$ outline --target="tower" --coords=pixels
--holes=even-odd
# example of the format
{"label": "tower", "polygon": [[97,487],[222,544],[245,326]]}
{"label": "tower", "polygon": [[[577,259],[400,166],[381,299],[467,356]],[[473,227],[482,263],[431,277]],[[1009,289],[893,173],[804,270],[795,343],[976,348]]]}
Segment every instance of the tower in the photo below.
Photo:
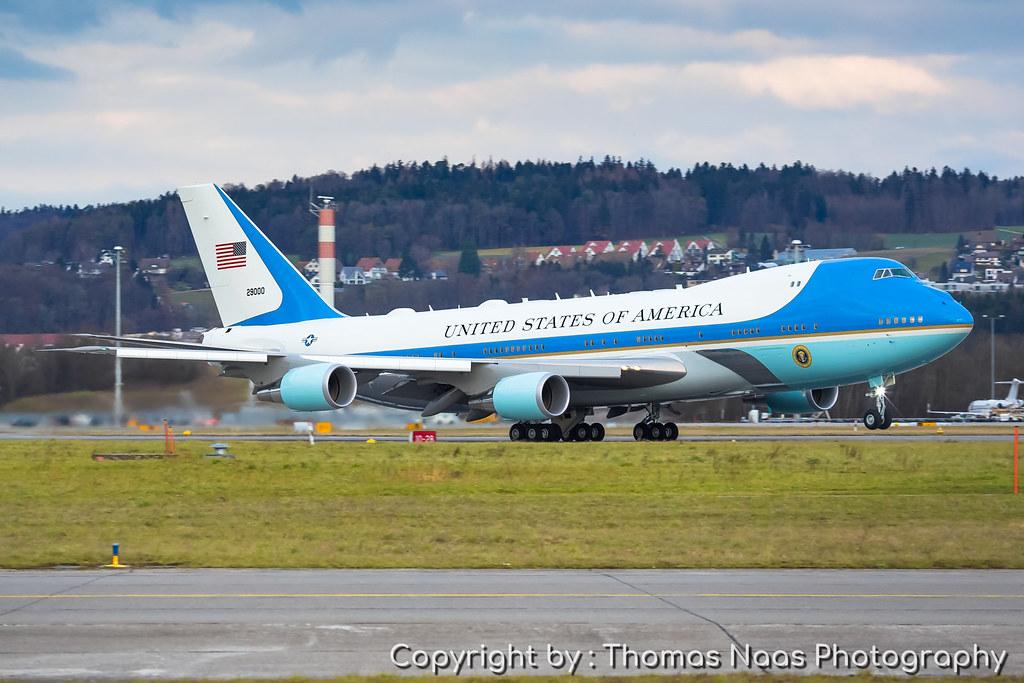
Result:
{"label": "tower", "polygon": [[317,196],[318,203],[311,202],[311,212],[318,216],[318,254],[320,295],[329,305],[334,306],[334,290],[336,274],[335,241],[335,210],[332,196]]}

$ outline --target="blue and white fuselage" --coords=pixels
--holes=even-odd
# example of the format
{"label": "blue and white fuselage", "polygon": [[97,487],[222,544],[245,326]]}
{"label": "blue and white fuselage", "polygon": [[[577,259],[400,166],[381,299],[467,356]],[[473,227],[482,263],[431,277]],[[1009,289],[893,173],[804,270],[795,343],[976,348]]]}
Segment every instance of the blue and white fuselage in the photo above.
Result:
{"label": "blue and white fuselage", "polygon": [[[272,348],[296,359],[316,354],[408,358],[550,360],[637,358],[669,354],[681,360],[687,374],[677,380],[647,388],[590,388],[572,392],[571,405],[598,406],[688,400],[846,385],[906,372],[938,358],[960,343],[972,328],[972,316],[948,294],[910,277],[874,278],[879,269],[906,269],[895,261],[873,257],[821,262],[808,262],[742,274],[689,288],[517,303],[494,301],[473,308],[419,312],[401,309],[381,316],[331,318],[271,326],[240,326],[208,332],[205,339],[209,344]],[[809,362],[796,362],[794,348],[806,347]]]}

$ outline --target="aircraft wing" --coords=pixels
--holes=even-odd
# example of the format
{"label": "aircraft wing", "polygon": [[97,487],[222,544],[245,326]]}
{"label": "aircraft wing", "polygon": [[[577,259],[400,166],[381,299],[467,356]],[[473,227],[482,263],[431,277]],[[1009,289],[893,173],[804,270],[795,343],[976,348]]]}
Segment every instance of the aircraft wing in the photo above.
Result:
{"label": "aircraft wing", "polygon": [[[355,370],[404,373],[410,375],[448,373],[469,373],[488,366],[500,369],[503,376],[511,369],[521,372],[549,372],[563,376],[567,381],[604,386],[641,387],[663,384],[685,376],[686,370],[682,362],[673,356],[641,356],[633,358],[546,358],[514,359],[444,358],[379,355],[332,355],[311,354],[300,356],[305,360],[343,365]],[[214,347],[196,343],[129,337],[116,337],[100,335],[78,335],[86,338],[119,342],[123,345],[96,345],[44,350],[52,352],[67,352],[116,356],[129,359],[176,360],[233,364],[265,364],[286,354],[253,349]]]}
{"label": "aircraft wing", "polygon": [[209,349],[175,348],[147,348],[104,346],[82,346],[78,347],[54,349],[38,349],[42,352],[65,352],[102,355],[113,355],[121,358],[136,359],[199,361],[227,363],[265,363],[275,355],[264,352],[242,350],[207,348]]}
{"label": "aircraft wing", "polygon": [[363,355],[302,355],[304,359],[345,365],[354,370],[373,370],[411,374],[424,373],[466,373],[489,366],[501,370],[504,375],[509,368],[521,372],[548,372],[562,376],[568,381],[590,384],[636,387],[662,384],[685,376],[686,370],[682,362],[673,356],[651,356],[631,358],[608,358],[602,359],[580,358],[488,359],[470,358],[466,359]]}

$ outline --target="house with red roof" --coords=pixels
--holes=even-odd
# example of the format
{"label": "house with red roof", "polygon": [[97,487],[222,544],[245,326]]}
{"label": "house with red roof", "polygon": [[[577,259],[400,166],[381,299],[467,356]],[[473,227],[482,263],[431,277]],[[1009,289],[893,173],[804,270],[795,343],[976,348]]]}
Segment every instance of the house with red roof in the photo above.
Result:
{"label": "house with red roof", "polygon": [[388,271],[383,262],[379,257],[363,257],[357,261],[356,266],[364,271],[367,280],[380,280],[388,276]]}
{"label": "house with red roof", "polygon": [[616,244],[615,249],[615,253],[627,255],[631,261],[635,262],[647,256],[649,250],[647,244],[642,240],[623,240]]}
{"label": "house with red roof", "polygon": [[581,250],[586,256],[587,260],[592,260],[596,257],[606,253],[612,253],[615,249],[615,245],[609,240],[592,240],[583,245]]}

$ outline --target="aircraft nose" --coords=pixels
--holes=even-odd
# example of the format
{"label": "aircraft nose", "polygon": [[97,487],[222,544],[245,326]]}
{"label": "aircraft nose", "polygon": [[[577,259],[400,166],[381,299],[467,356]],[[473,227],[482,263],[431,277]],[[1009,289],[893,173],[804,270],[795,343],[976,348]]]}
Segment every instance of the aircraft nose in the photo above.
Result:
{"label": "aircraft nose", "polygon": [[972,315],[962,304],[951,298],[950,305],[951,308],[950,315],[952,319],[950,323],[961,325],[970,325],[973,329],[974,319]]}
{"label": "aircraft nose", "polygon": [[960,303],[953,298],[948,292],[932,289],[933,294],[937,297],[938,306],[935,307],[935,313],[936,323],[947,325],[970,325],[972,328],[974,324],[974,319],[971,313]]}

